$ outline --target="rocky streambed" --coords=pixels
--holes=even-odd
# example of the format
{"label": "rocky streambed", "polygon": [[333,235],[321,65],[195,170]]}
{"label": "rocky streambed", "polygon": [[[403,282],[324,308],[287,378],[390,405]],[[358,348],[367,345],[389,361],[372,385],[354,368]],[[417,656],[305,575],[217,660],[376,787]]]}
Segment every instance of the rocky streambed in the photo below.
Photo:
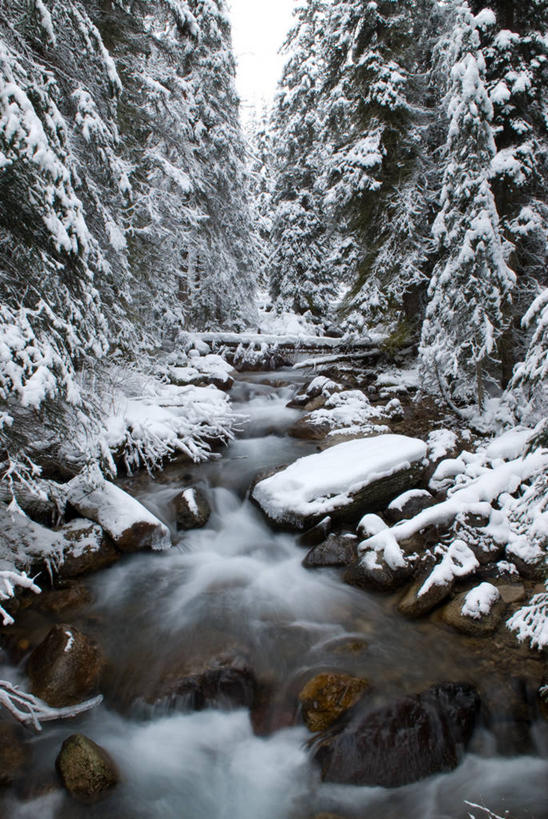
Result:
{"label": "rocky streambed", "polygon": [[[231,390],[235,408],[247,417],[239,434],[218,459],[203,465],[173,462],[153,481],[142,473],[121,483],[168,529],[175,546],[166,551],[129,554],[72,571],[41,596],[20,596],[16,624],[2,631],[5,662],[2,675],[60,708],[100,693],[104,702],[71,720],[50,723],[37,735],[6,720],[0,727],[0,769],[3,773],[2,809],[9,817],[173,817],[191,819],[308,819],[319,816],[436,819],[477,815],[467,801],[515,819],[548,818],[548,740],[540,688],[546,676],[545,657],[522,646],[503,624],[539,582],[534,564],[520,574],[505,567],[507,553],[475,556],[470,546],[485,521],[476,516],[461,521],[460,538],[477,562],[470,573],[435,582],[419,595],[436,564],[459,566],[471,557],[462,548],[452,555],[439,526],[431,526],[407,543],[359,546],[391,529],[394,523],[444,500],[443,487],[431,489],[436,463],[454,454],[460,432],[434,437],[428,447],[419,444],[446,421],[434,407],[413,408],[405,382],[384,378],[370,391],[354,380],[342,388],[332,372],[319,381],[312,372],[242,373]],[[401,449],[403,468],[365,482],[355,474],[352,492],[333,486],[333,456],[328,456],[327,483],[318,479],[326,460],[310,460],[321,503],[309,516],[277,515],[272,491],[289,463],[331,452],[336,445],[382,433]],[[485,582],[500,594],[485,619],[462,615],[468,594]],[[283,485],[284,497],[303,501],[303,488],[294,472]]]}

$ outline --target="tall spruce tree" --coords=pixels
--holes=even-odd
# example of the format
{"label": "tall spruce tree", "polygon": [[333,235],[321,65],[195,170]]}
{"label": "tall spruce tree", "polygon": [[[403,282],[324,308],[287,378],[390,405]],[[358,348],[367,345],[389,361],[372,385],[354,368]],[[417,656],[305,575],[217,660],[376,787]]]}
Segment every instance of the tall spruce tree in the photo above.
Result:
{"label": "tall spruce tree", "polygon": [[493,109],[485,84],[485,65],[480,48],[480,27],[490,21],[487,17],[475,18],[466,3],[458,7],[455,25],[444,59],[450,82],[447,98],[448,113],[450,118],[446,151],[446,164],[440,210],[433,227],[440,255],[429,288],[429,301],[423,326],[420,350],[424,383],[437,390],[450,402],[469,403],[474,400],[483,408],[488,383],[501,382],[500,359],[497,346],[511,320],[511,299],[516,277],[507,265],[494,196],[490,185],[491,165],[496,152],[492,129]]}
{"label": "tall spruce tree", "polygon": [[318,318],[326,315],[335,292],[332,270],[328,266],[328,250],[327,227],[323,212],[321,190],[318,184],[322,166],[324,149],[319,111],[319,96],[323,79],[320,50],[327,4],[324,0],[309,0],[297,8],[296,20],[284,48],[288,55],[273,113],[273,131],[275,183],[273,198],[272,237],[270,264],[271,268],[271,297],[281,306],[302,313],[309,311]]}
{"label": "tall spruce tree", "polygon": [[429,22],[434,13],[434,3],[386,0],[364,3],[353,0],[341,0],[330,7],[324,46],[326,81],[322,102],[326,136],[330,149],[325,173],[326,205],[333,221],[344,226],[345,241],[338,242],[337,266],[347,286],[346,309],[359,311],[367,321],[401,311],[410,295],[415,294],[425,280],[424,265],[426,256],[431,192],[431,166],[426,138],[432,119],[424,100],[424,70],[426,66]]}

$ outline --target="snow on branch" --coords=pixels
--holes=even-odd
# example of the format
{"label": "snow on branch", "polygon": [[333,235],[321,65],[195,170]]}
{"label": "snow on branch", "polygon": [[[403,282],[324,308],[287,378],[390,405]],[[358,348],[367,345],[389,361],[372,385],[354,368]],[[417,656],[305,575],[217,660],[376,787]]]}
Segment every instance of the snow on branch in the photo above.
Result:
{"label": "snow on branch", "polygon": [[529,605],[523,607],[516,612],[507,622],[507,627],[512,631],[516,633],[517,638],[520,642],[529,641],[531,648],[536,648],[540,650],[548,646],[548,592],[534,595],[530,601]]}
{"label": "snow on branch", "polygon": [[37,732],[42,730],[41,723],[61,719],[72,718],[93,708],[100,704],[103,699],[100,695],[77,705],[57,709],[49,706],[43,701],[32,695],[20,690],[18,686],[7,681],[0,681],[0,705],[8,711],[18,721],[26,725],[31,725]]}
{"label": "snow on branch", "polygon": [[[16,587],[29,589],[37,594],[42,591],[25,572],[19,572],[8,570],[0,571],[0,600],[5,601],[14,597]],[[3,625],[5,626],[13,624],[14,620],[0,604],[0,615],[3,619]]]}

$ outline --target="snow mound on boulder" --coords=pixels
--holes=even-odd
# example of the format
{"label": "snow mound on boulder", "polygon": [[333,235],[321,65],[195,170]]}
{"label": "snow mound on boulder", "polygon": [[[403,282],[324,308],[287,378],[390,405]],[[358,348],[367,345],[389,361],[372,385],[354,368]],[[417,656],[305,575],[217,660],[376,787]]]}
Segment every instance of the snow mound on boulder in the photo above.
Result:
{"label": "snow mound on boulder", "polygon": [[412,465],[422,461],[426,455],[427,447],[423,441],[400,435],[382,435],[376,437],[359,439],[339,444],[320,453],[301,458],[280,472],[259,482],[252,491],[252,496],[271,520],[283,524],[292,524],[300,527],[311,519],[329,514],[351,505],[358,494],[375,482],[409,469]]}

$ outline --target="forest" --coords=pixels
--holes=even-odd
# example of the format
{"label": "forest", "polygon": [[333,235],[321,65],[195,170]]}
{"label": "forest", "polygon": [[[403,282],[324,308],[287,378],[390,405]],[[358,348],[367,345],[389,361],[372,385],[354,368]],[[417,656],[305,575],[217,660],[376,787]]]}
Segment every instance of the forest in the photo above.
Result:
{"label": "forest", "polygon": [[228,0],[3,0],[0,11],[0,619],[0,809],[13,818],[103,816],[275,819],[475,818],[548,819],[548,670],[548,2],[538,0],[297,0],[283,50],[284,66],[273,101],[242,123]]}

